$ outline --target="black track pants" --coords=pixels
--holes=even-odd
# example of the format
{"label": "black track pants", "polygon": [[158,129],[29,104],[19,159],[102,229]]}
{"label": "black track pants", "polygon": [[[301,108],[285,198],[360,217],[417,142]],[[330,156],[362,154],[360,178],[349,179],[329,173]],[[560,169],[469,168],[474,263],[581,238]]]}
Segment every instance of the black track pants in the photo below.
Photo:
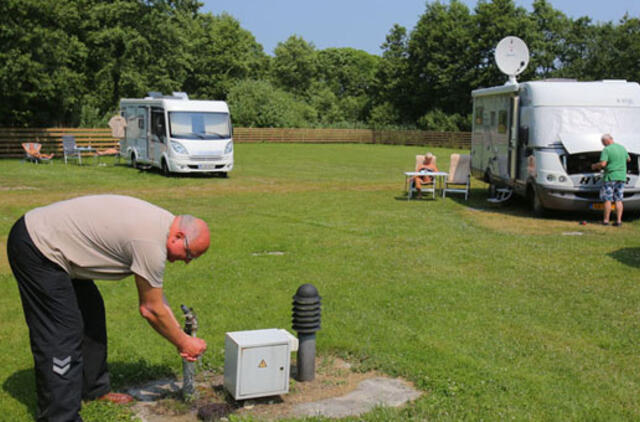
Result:
{"label": "black track pants", "polygon": [[23,217],[15,223],[8,238],[7,251],[10,265],[18,284],[25,317],[29,329],[31,349],[34,359],[38,405],[38,421],[81,421],[79,414],[82,399],[93,399],[109,392],[110,386],[106,363],[107,351],[106,328],[103,299],[92,280],[72,280],[64,270],[49,260],[37,249],[29,235]]}

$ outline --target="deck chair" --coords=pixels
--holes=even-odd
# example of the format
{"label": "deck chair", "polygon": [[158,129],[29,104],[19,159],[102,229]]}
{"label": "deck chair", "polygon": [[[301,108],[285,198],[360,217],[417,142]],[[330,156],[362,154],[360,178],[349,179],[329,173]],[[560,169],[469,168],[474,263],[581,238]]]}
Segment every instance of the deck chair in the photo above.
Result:
{"label": "deck chair", "polygon": [[443,192],[443,197],[446,197],[447,192],[454,193],[464,193],[466,201],[468,199],[470,188],[470,171],[471,157],[470,155],[452,154],[450,158],[450,165]]}
{"label": "deck chair", "polygon": [[[431,182],[423,182],[420,189],[420,193],[431,193],[434,199],[436,195],[436,182],[435,178],[431,178]],[[418,193],[418,191],[414,184],[412,179],[409,184],[408,191],[408,199],[411,199],[415,193]],[[424,161],[424,155],[416,155],[415,166],[415,171],[419,171],[418,170]],[[432,161],[435,166],[436,164],[436,157],[434,154]]]}
{"label": "deck chair", "polygon": [[62,135],[63,146],[63,150],[64,160],[65,164],[67,164],[68,159],[76,159],[79,164],[82,164],[82,157],[81,155],[82,149],[79,149],[76,144],[75,137],[72,135]]}
{"label": "deck chair", "polygon": [[108,148],[108,149],[96,151],[96,156],[99,160],[100,157],[107,156],[115,156],[119,164],[120,162],[120,155],[119,148]]}
{"label": "deck chair", "polygon": [[21,144],[25,152],[25,160],[35,163],[44,162],[42,161],[52,163],[51,159],[53,158],[54,154],[45,154],[41,153],[42,146],[40,143],[32,142],[24,143]]}

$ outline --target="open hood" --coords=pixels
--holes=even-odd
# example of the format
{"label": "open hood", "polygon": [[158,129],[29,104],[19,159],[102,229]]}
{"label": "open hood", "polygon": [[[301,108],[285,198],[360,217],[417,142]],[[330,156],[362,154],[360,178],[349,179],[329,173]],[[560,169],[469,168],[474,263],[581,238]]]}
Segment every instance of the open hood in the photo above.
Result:
{"label": "open hood", "polygon": [[[598,152],[602,150],[603,146],[601,142],[602,133],[560,133],[560,140],[567,151],[570,154],[589,152]],[[615,142],[624,146],[629,153],[640,154],[640,134],[618,134],[612,133]]]}

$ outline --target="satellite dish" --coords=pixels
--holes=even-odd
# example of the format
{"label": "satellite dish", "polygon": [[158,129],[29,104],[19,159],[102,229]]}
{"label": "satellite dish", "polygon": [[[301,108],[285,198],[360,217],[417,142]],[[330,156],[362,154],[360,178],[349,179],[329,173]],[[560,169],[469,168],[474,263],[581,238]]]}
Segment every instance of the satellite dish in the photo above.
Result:
{"label": "satellite dish", "polygon": [[526,68],[529,62],[529,51],[527,45],[520,38],[513,36],[507,36],[499,42],[495,50],[495,60],[498,67],[503,73],[509,76],[509,82],[516,83],[515,76],[523,72]]}

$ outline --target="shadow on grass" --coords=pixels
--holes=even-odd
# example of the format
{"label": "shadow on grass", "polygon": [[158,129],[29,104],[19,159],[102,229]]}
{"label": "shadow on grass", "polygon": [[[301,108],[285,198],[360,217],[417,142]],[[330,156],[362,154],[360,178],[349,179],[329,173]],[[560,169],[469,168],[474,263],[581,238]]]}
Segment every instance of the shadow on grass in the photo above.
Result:
{"label": "shadow on grass", "polygon": [[[160,365],[151,365],[141,359],[139,362],[113,362],[109,363],[109,370],[112,380],[112,389],[117,390],[125,386],[138,384],[149,380],[173,376],[173,372],[168,366]],[[34,419],[36,418],[37,406],[35,379],[35,372],[33,368],[19,370],[15,372],[8,377],[2,385],[3,390],[25,406]]]}
{"label": "shadow on grass", "polygon": [[22,403],[28,410],[34,420],[36,419],[37,405],[36,400],[35,377],[34,368],[24,369],[15,372],[8,377],[3,384],[3,390],[13,397],[16,400]]}
{"label": "shadow on grass", "polygon": [[[533,211],[529,202],[525,198],[515,195],[509,200],[501,204],[492,204],[487,202],[488,194],[487,189],[477,188],[471,188],[469,198],[466,202],[462,194],[454,194],[446,198],[477,211],[486,211],[511,216],[535,218]],[[602,218],[602,211],[561,211],[547,210],[543,219],[563,221],[584,221],[594,223],[599,223]],[[630,221],[640,218],[639,212],[626,212],[623,217],[623,221]]]}
{"label": "shadow on grass", "polygon": [[[226,179],[230,176],[226,173],[222,172],[202,172],[180,173],[170,173],[167,177],[163,174],[161,169],[155,167],[151,167],[147,168],[145,167],[143,168],[137,168],[135,169],[131,168],[132,171],[136,169],[139,174],[144,173],[151,174],[155,176],[171,178],[182,179]],[[128,164],[123,164],[124,167],[132,167]]]}
{"label": "shadow on grass", "polygon": [[608,254],[611,257],[622,263],[631,267],[640,268],[640,247],[630,247],[626,248],[622,248]]}

